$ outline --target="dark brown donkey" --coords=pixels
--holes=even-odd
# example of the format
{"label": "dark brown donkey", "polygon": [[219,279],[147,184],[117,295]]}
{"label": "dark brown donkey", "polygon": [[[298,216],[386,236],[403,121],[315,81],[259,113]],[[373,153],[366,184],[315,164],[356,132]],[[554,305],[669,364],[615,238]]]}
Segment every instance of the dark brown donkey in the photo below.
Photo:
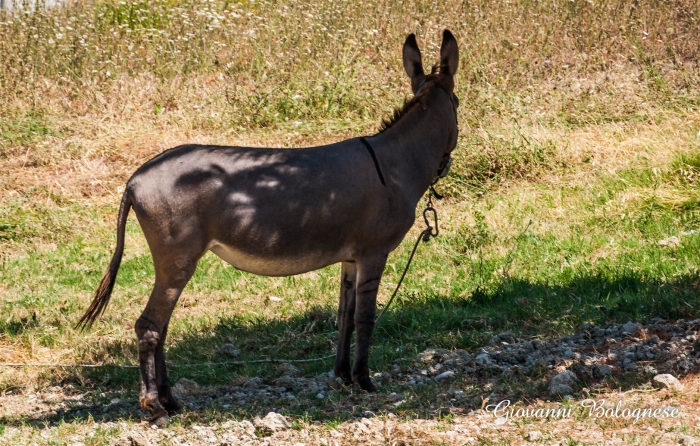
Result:
{"label": "dark brown donkey", "polygon": [[[123,253],[125,226],[129,209],[133,208],[149,245],[155,267],[155,285],[145,309],[136,322],[141,380],[140,405],[158,422],[166,421],[169,413],[182,408],[171,394],[163,348],[171,315],[182,290],[193,275],[199,259],[209,250],[240,270],[267,276],[295,275],[342,262],[339,312],[339,340],[334,369],[336,375],[359,384],[363,390],[376,390],[369,376],[368,351],[374,324],[376,295],[388,254],[398,246],[414,222],[417,203],[437,176],[446,175],[458,135],[456,112],[458,101],[454,93],[454,75],[458,66],[458,45],[452,34],[444,30],[439,64],[426,76],[414,34],[407,37],[403,49],[403,65],[411,81],[414,95],[375,136],[348,140],[324,146],[293,150],[215,146],[187,145],[169,149],[141,166],[127,183],[118,215],[116,250],[90,306],[77,325],[88,328],[106,308]],[[351,370],[349,355],[353,330],[357,330],[354,363]]]}

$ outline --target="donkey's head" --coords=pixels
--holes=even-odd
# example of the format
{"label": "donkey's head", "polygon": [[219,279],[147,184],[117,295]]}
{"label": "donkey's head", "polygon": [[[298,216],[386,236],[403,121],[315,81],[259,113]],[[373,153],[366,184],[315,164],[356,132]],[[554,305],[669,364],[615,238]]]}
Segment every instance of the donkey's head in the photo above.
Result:
{"label": "donkey's head", "polygon": [[410,78],[413,92],[416,98],[427,93],[430,89],[435,88],[443,91],[449,98],[453,106],[454,129],[451,133],[449,142],[438,172],[438,176],[443,177],[447,175],[451,162],[450,154],[456,146],[457,140],[457,126],[456,113],[459,101],[454,92],[454,76],[458,68],[459,58],[457,41],[449,30],[444,30],[440,53],[440,62],[432,68],[431,73],[426,75],[423,68],[421,52],[417,44],[415,34],[410,34],[405,41],[403,48],[403,67]]}

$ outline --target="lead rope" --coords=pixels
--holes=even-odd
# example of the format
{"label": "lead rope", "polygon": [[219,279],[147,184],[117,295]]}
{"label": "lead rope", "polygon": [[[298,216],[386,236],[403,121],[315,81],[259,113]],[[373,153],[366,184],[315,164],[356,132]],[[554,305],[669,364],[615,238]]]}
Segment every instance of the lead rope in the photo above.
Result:
{"label": "lead rope", "polygon": [[[426,244],[430,239],[438,236],[439,232],[437,212],[433,206],[432,197],[438,200],[444,197],[435,191],[434,186],[440,177],[436,177],[435,181],[429,186],[427,204],[423,212],[423,216],[426,227],[419,235],[415,243],[403,272],[389,300],[375,320],[376,325],[387,311],[395,298],[409,269],[418,246],[422,240]],[[223,366],[228,365],[241,365],[255,363],[304,363],[322,361],[327,359],[334,358],[337,354],[333,354],[325,356],[307,359],[281,359],[273,358],[253,360],[245,360],[218,362],[214,362],[195,364],[179,364],[166,362],[168,366],[176,368]],[[122,364],[31,364],[0,362],[0,367],[37,367],[42,368],[46,367],[57,368],[91,368],[106,367],[129,368],[138,368],[138,365]],[[435,226],[431,226],[430,215],[432,215]],[[353,343],[350,348],[354,347],[356,343]]]}
{"label": "lead rope", "polygon": [[[421,241],[427,243],[430,239],[438,236],[439,234],[438,219],[437,212],[433,206],[432,199],[433,195],[438,200],[444,197],[435,191],[434,186],[437,182],[438,178],[436,178],[434,182],[429,187],[428,199],[426,207],[423,211],[423,216],[426,227],[419,235],[414,245],[404,270],[389,300],[375,320],[376,325],[384,315],[395,298],[406,275],[411,264],[417,248]],[[434,228],[432,225],[428,217],[431,213],[435,224]]]}

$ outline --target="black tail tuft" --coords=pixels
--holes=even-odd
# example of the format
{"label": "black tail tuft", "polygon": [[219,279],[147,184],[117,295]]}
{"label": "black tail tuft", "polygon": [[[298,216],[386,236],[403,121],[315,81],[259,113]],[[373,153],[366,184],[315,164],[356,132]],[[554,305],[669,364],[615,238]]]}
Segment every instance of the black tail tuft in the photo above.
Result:
{"label": "black tail tuft", "polygon": [[76,325],[76,328],[83,331],[91,327],[98,317],[104,312],[109,301],[110,297],[120,265],[124,247],[124,238],[126,222],[131,204],[127,189],[124,193],[120,207],[118,218],[117,235],[117,245],[113,256],[107,269],[104,274],[94,295],[92,303]]}
{"label": "black tail tuft", "polygon": [[118,257],[114,256],[109,266],[105,272],[94,295],[93,300],[89,307],[75,327],[83,331],[91,327],[95,321],[104,311],[109,301],[110,297],[115,281],[117,272],[121,262],[121,256]]}

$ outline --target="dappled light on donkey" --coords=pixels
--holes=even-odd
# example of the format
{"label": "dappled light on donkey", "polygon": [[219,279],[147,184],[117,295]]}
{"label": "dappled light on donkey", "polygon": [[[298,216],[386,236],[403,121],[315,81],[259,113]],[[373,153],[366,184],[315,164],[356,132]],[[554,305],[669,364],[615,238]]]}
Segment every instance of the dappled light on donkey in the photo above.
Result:
{"label": "dappled light on donkey", "polygon": [[[124,232],[129,211],[132,207],[149,245],[155,269],[155,286],[143,313],[136,322],[141,380],[140,404],[159,425],[182,408],[171,392],[163,348],[170,318],[181,293],[195,271],[200,258],[210,250],[239,270],[267,276],[284,276],[304,273],[337,263],[342,263],[338,318],[339,338],[334,369],[335,375],[368,391],[376,390],[368,368],[370,338],[374,329],[377,292],[387,259],[413,225],[417,204],[426,191],[449,172],[451,153],[457,145],[457,99],[453,91],[459,57],[457,43],[450,30],[443,31],[439,63],[426,75],[415,35],[408,36],[403,47],[403,64],[414,94],[375,135],[351,139],[324,146],[292,150],[218,146],[184,145],[166,151],[141,166],[127,183],[119,211],[116,251],[91,304],[78,325],[87,329],[106,309],[124,249]],[[428,228],[422,236],[426,241],[434,234],[429,218],[438,221],[430,202],[424,218]],[[350,364],[351,336],[356,333],[354,364]]]}

